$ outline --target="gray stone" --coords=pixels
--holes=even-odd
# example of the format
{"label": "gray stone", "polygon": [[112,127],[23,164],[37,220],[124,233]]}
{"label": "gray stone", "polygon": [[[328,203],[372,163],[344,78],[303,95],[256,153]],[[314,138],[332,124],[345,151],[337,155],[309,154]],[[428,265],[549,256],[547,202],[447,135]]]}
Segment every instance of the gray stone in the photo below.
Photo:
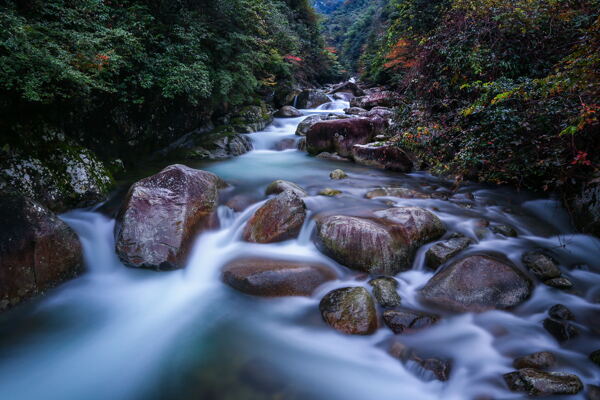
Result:
{"label": "gray stone", "polygon": [[566,395],[571,395],[579,393],[583,388],[582,382],[576,375],[558,372],[545,372],[530,368],[525,368],[504,375],[504,378],[511,391],[526,393],[531,396]]}
{"label": "gray stone", "polygon": [[471,244],[471,239],[464,237],[455,237],[435,244],[426,252],[426,265],[432,269],[437,269],[438,267],[457,255]]}
{"label": "gray stone", "polygon": [[385,277],[371,280],[369,283],[373,288],[373,294],[376,299],[381,306],[387,308],[395,307],[401,305],[401,298],[397,291],[398,286],[398,282],[393,278]]}
{"label": "gray stone", "polygon": [[361,287],[347,288],[337,289],[328,293],[320,302],[319,307],[323,319],[331,326],[338,331],[349,334],[362,335],[368,335],[374,333],[377,329],[377,314],[374,302],[372,298],[366,289]]}

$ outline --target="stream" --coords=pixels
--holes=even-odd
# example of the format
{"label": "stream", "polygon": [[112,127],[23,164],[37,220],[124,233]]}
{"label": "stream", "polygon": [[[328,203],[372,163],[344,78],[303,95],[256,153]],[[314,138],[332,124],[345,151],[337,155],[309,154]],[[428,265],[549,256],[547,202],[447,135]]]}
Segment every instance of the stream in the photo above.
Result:
{"label": "stream", "polygon": [[[340,112],[349,104],[338,100],[314,110],[304,110],[301,118],[277,119],[263,131],[250,134],[255,150],[227,161],[186,163],[215,173],[231,185],[223,194],[227,199],[239,194],[256,200],[254,205],[238,213],[223,205],[219,207],[220,229],[199,235],[185,270],[158,272],[125,268],[114,253],[113,220],[94,210],[74,210],[61,216],[77,232],[84,247],[86,272],[35,300],[0,316],[0,399],[21,400],[220,399],[413,400],[442,399],[519,399],[524,395],[510,392],[501,375],[514,370],[512,360],[518,356],[548,349],[558,357],[556,370],[577,374],[585,384],[600,384],[600,369],[587,358],[590,351],[600,348],[600,239],[575,233],[560,202],[507,188],[464,183],[458,190],[458,195],[472,193],[461,201],[434,199],[365,198],[365,192],[381,186],[401,186],[429,193],[453,190],[453,183],[424,173],[398,174],[352,164],[319,159],[297,150],[272,151],[278,141],[293,138],[297,125],[309,114]],[[521,256],[526,250],[542,247],[550,250],[561,266],[562,271],[574,284],[574,291],[562,291],[538,283],[531,298],[514,310],[456,314],[428,308],[417,301],[417,291],[434,273],[424,267],[425,244],[418,252],[412,270],[397,275],[403,305],[444,315],[440,323],[426,330],[403,336],[403,342],[423,353],[453,359],[452,374],[447,382],[436,381],[416,363],[402,363],[387,353],[393,334],[383,323],[373,336],[344,336],[324,323],[318,309],[319,300],[332,289],[349,286],[369,286],[367,276],[346,269],[318,251],[312,241],[315,214],[336,210],[339,214],[386,208],[390,205],[413,205],[433,210],[451,232],[459,232],[477,241],[465,253],[499,253],[521,267]],[[220,282],[220,270],[228,261],[246,255],[322,262],[337,271],[338,279],[320,286],[312,297],[258,298],[240,293]],[[247,219],[266,201],[265,187],[277,178],[293,181],[310,192],[305,200],[310,214],[297,239],[270,245],[243,242],[240,235]],[[549,308],[558,302],[573,310],[581,335],[560,345],[541,325]],[[482,219],[515,227],[519,237],[507,238],[490,232],[478,240],[478,223]],[[341,167],[350,178],[336,181],[329,179],[330,171]],[[317,196],[318,191],[330,187],[344,192],[338,197]],[[564,398],[584,399],[584,392]]]}

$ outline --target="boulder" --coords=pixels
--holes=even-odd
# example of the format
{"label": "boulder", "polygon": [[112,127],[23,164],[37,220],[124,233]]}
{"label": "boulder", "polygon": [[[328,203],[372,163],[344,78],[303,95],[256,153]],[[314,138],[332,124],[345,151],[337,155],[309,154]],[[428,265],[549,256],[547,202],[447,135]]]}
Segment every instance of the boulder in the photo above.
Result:
{"label": "boulder", "polygon": [[347,178],[347,175],[343,170],[339,169],[335,169],[337,170],[333,170],[330,174],[330,179],[337,180],[339,180]]}
{"label": "boulder", "polygon": [[409,155],[396,144],[388,142],[375,142],[377,143],[357,144],[352,147],[352,157],[356,163],[373,167],[399,172],[409,172],[413,171],[414,165]]}
{"label": "boulder", "polygon": [[225,185],[221,179],[212,173],[187,167],[183,165],[172,165],[154,175],[136,182],[130,189],[118,214],[115,229],[116,253],[126,266],[166,270],[181,268],[185,265],[187,255],[194,238],[202,230],[213,228],[218,224],[214,212],[218,205],[218,189]]}
{"label": "boulder", "polygon": [[383,188],[379,188],[368,192],[365,196],[366,198],[371,199],[381,197],[394,197],[412,199],[425,199],[430,197],[425,194],[412,189],[395,187],[385,187]]}
{"label": "boulder", "polygon": [[236,260],[226,265],[223,270],[223,280],[230,286],[242,292],[253,295],[274,297],[281,296],[310,296],[316,288],[326,282],[336,278],[335,273],[329,268],[321,264],[269,259],[249,258]]}
{"label": "boulder", "polygon": [[395,310],[388,310],[384,311],[383,316],[384,321],[389,328],[396,334],[411,333],[431,326],[439,321],[439,316],[418,311],[406,309],[397,309]]}
{"label": "boulder", "polygon": [[579,393],[583,388],[582,382],[576,375],[558,372],[547,372],[541,371],[531,368],[525,368],[504,375],[504,379],[511,391],[526,393],[531,396],[566,395],[571,395]]}
{"label": "boulder", "polygon": [[82,270],[83,262],[81,245],[74,231],[53,213],[40,204],[20,194],[9,192],[5,192],[0,194],[0,257],[0,311],[7,309],[64,281],[75,276]]}
{"label": "boulder", "polygon": [[363,108],[357,107],[350,107],[344,109],[344,112],[349,115],[362,115],[367,112],[367,110]]}
{"label": "boulder", "polygon": [[365,93],[357,84],[353,82],[348,81],[343,83],[342,83],[333,88],[329,93],[330,94],[341,93],[351,93],[355,96],[360,97],[358,96],[363,96],[366,94]]}
{"label": "boulder", "polygon": [[331,326],[338,331],[349,334],[364,335],[368,335],[374,333],[378,327],[377,318],[377,314],[374,302],[372,298],[366,289],[361,287],[347,288],[337,289],[328,293],[320,302],[319,307],[323,319]]}
{"label": "boulder", "polygon": [[450,310],[462,312],[481,312],[494,309],[506,309],[519,305],[531,295],[532,283],[528,277],[515,267],[488,256],[478,255],[473,255],[458,261],[436,273],[421,290],[421,297],[427,302]]}
{"label": "boulder", "polygon": [[387,91],[377,91],[367,95],[354,98],[350,103],[350,107],[358,107],[363,108],[368,110],[374,107],[380,106],[385,107],[393,107],[397,105],[399,101],[399,96],[395,93],[391,91]]}
{"label": "boulder", "polygon": [[394,275],[399,272],[410,268],[415,250],[423,244],[444,234],[444,228],[442,222],[433,214],[426,210],[413,207],[405,207],[386,210],[375,213],[375,218],[371,219],[346,216],[329,216],[317,220],[317,246],[326,254],[347,267],[373,274]]}
{"label": "boulder", "polygon": [[312,126],[318,122],[323,121],[345,119],[349,119],[353,117],[348,115],[341,115],[333,113],[330,113],[326,115],[321,114],[308,116],[308,117],[301,121],[296,130],[295,134],[299,136],[306,136],[307,132]]}
{"label": "boulder", "polygon": [[552,258],[538,251],[534,251],[523,254],[522,261],[526,268],[534,274],[539,280],[545,281],[551,279],[561,277],[561,271]]}
{"label": "boulder", "polygon": [[293,192],[300,197],[305,197],[308,195],[306,191],[298,185],[292,182],[283,180],[277,180],[268,185],[265,194],[270,195],[279,194],[289,190]]}
{"label": "boulder", "polygon": [[306,207],[300,196],[293,191],[287,190],[266,202],[262,207],[257,210],[247,223],[243,233],[243,240],[256,243],[270,243],[283,241],[297,237],[301,229],[306,217]]}
{"label": "boulder", "polygon": [[387,308],[395,307],[401,305],[401,296],[397,293],[398,283],[394,278],[386,277],[371,280],[369,283],[373,288],[373,294],[375,298],[382,307]]}
{"label": "boulder", "polygon": [[431,269],[437,269],[438,267],[457,255],[471,244],[471,240],[463,236],[457,236],[435,244],[427,251],[425,256],[426,262],[426,266]]}
{"label": "boulder", "polygon": [[375,107],[370,110],[360,114],[362,116],[370,118],[377,117],[384,118],[382,119],[388,120],[392,119],[395,115],[394,111],[391,109],[387,107]]}
{"label": "boulder", "polygon": [[515,369],[532,368],[541,370],[543,369],[547,369],[554,366],[556,363],[556,358],[553,353],[546,351],[541,351],[543,352],[538,352],[517,358],[514,360],[513,365]]}
{"label": "boulder", "polygon": [[350,118],[346,119],[342,119],[323,121],[318,122],[310,127],[306,134],[307,142],[307,151],[311,154],[315,155],[322,152],[336,152],[341,156],[348,157],[352,155],[352,150],[355,145],[368,143],[380,132],[386,127],[385,121],[379,118],[370,119],[356,118]]}
{"label": "boulder", "polygon": [[303,115],[302,114],[299,110],[292,106],[286,105],[279,109],[274,115],[275,117],[280,118],[295,118],[300,117]]}
{"label": "boulder", "polygon": [[327,95],[321,91],[314,89],[306,89],[299,94],[296,99],[295,106],[300,109],[312,109],[316,108],[321,105],[327,103],[331,101]]}

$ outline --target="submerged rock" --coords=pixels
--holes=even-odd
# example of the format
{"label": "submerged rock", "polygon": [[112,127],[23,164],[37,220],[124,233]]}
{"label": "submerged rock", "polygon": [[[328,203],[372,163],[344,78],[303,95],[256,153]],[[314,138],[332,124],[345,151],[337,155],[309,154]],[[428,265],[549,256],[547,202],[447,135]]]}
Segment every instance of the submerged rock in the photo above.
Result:
{"label": "submerged rock", "polygon": [[180,268],[184,266],[190,246],[198,233],[205,229],[214,228],[217,224],[214,212],[218,204],[218,189],[225,185],[221,179],[212,173],[187,167],[183,165],[172,165],[154,175],[136,182],[130,189],[118,215],[115,229],[116,247],[117,254],[123,263],[129,266],[165,270]]}
{"label": "submerged rock", "polygon": [[561,304],[557,304],[553,306],[548,310],[548,315],[553,318],[561,320],[569,320],[574,321],[575,317],[571,310],[569,309],[565,306]]}
{"label": "submerged rock", "polygon": [[352,155],[352,150],[354,145],[368,143],[380,132],[386,127],[386,122],[379,118],[370,119],[356,118],[350,118],[348,119],[340,119],[318,122],[310,127],[306,134],[307,142],[307,151],[311,154],[315,155],[322,152],[336,152],[341,156],[348,157]]}
{"label": "submerged rock", "polygon": [[331,101],[327,95],[323,92],[319,90],[313,89],[305,89],[297,96],[295,104],[297,108],[302,109],[313,109],[323,104],[327,103]]}
{"label": "submerged rock", "polygon": [[300,117],[303,115],[302,114],[299,110],[292,106],[286,105],[288,106],[284,106],[277,111],[274,115],[275,117],[282,118],[295,118]]}
{"label": "submerged rock", "polygon": [[0,311],[7,309],[68,279],[81,272],[83,264],[82,248],[75,232],[53,213],[40,204],[20,194],[14,193],[0,193],[0,267]]}
{"label": "submerged rock", "polygon": [[530,368],[539,369],[546,369],[552,367],[556,364],[556,358],[553,353],[546,351],[541,351],[543,352],[538,352],[517,358],[514,360],[513,365],[516,369]]}
{"label": "submerged rock", "polygon": [[381,306],[387,308],[395,307],[401,305],[401,296],[397,293],[398,283],[394,278],[385,277],[371,280],[369,283],[373,288],[373,294],[376,299]]}
{"label": "submerged rock", "polygon": [[242,292],[253,295],[274,297],[279,296],[310,296],[317,287],[330,280],[335,279],[336,275],[331,269],[324,265],[320,264],[280,260],[250,258],[234,260],[223,268],[223,280],[232,287]]}
{"label": "submerged rock", "polygon": [[395,334],[412,333],[431,326],[439,321],[439,316],[418,311],[406,309],[399,309],[395,310],[386,310],[383,314],[383,319],[386,324]]}
{"label": "submerged rock", "polygon": [[330,178],[334,180],[339,180],[347,178],[347,174],[342,170],[340,169],[336,169],[330,173]]}
{"label": "submerged rock", "polygon": [[512,227],[508,225],[502,224],[500,225],[496,225],[491,227],[492,232],[508,237],[517,237],[518,235],[517,231]]}
{"label": "submerged rock", "polygon": [[545,372],[530,368],[525,368],[504,375],[504,379],[511,391],[526,393],[531,396],[566,395],[578,394],[583,388],[582,382],[576,375],[558,372]]}
{"label": "submerged rock", "polygon": [[525,301],[531,294],[532,284],[528,277],[515,267],[488,256],[474,255],[465,258],[456,262],[435,274],[421,290],[422,298],[427,302],[450,310],[462,312],[480,312],[495,309],[507,309],[518,305]]}
{"label": "submerged rock", "polygon": [[292,182],[283,180],[277,180],[268,185],[264,194],[269,195],[279,194],[287,191],[291,191],[300,197],[306,197],[308,194],[303,188],[296,184]]}
{"label": "submerged rock", "polygon": [[435,244],[426,252],[426,265],[431,269],[437,269],[438,267],[457,255],[471,244],[471,239],[461,236],[457,236]]}
{"label": "submerged rock", "polygon": [[289,139],[283,139],[277,142],[273,147],[274,150],[279,151],[293,149],[297,148],[297,144],[295,139],[291,138],[287,138]]}
{"label": "submerged rock", "polygon": [[375,142],[377,143],[359,144],[354,145],[352,149],[352,156],[356,163],[360,164],[389,170],[399,172],[411,172],[414,166],[412,161],[406,152],[400,148],[397,144],[385,142]]}
{"label": "submerged rock", "polygon": [[323,319],[331,326],[338,331],[349,334],[364,335],[368,335],[374,333],[377,329],[377,315],[374,302],[367,290],[361,287],[347,288],[337,289],[328,293],[320,302],[319,307]]}
{"label": "submerged rock", "polygon": [[451,360],[436,358],[428,358],[424,359],[414,352],[414,351],[398,341],[394,341],[389,351],[390,355],[404,362],[413,362],[415,363],[425,370],[431,372],[435,378],[441,381],[447,381],[450,376],[452,368],[452,364]]}
{"label": "submerged rock", "polygon": [[258,243],[270,243],[283,241],[297,237],[301,229],[306,217],[306,208],[304,203],[298,194],[291,190],[287,190],[266,202],[262,207],[257,210],[247,223],[243,233],[243,240]]}
{"label": "submerged rock", "polygon": [[579,335],[579,329],[570,323],[564,320],[560,320],[552,318],[546,318],[543,322],[543,326],[557,341],[562,342],[566,341],[570,339]]}

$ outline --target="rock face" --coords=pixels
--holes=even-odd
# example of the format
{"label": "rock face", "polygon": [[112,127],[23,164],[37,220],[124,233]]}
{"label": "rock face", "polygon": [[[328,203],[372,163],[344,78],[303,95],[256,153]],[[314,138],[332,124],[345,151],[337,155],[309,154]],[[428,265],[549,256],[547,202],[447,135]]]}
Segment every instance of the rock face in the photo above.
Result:
{"label": "rock face", "polygon": [[412,333],[422,329],[424,329],[438,322],[439,318],[438,316],[407,309],[399,309],[397,310],[386,310],[383,314],[383,319],[386,324],[395,334]]}
{"label": "rock face", "polygon": [[385,121],[378,118],[371,119],[355,118],[343,119],[325,121],[321,121],[315,124],[308,130],[306,135],[307,141],[307,151],[311,154],[315,155],[322,152],[337,152],[340,156],[347,157],[352,156],[352,150],[354,145],[368,143],[381,131],[386,127]]}
{"label": "rock face", "polygon": [[396,93],[389,91],[378,91],[372,93],[365,96],[357,97],[350,102],[351,107],[358,107],[366,109],[370,109],[374,107],[380,106],[387,107],[392,107],[396,105],[399,99],[398,95]]}
{"label": "rock face", "polygon": [[319,307],[323,319],[331,326],[338,331],[349,334],[362,335],[368,335],[374,333],[377,328],[377,315],[374,302],[367,290],[360,287],[338,289],[328,293],[320,302]]}
{"label": "rock face", "polygon": [[302,113],[294,107],[287,105],[289,106],[284,106],[277,111],[274,115],[275,117],[282,118],[292,118],[301,117]]}
{"label": "rock face", "polygon": [[400,172],[411,172],[414,168],[413,163],[407,154],[397,144],[382,142],[354,145],[352,149],[352,155],[356,163],[369,166]]}
{"label": "rock face", "polygon": [[312,109],[331,101],[328,96],[324,93],[318,90],[310,89],[306,89],[301,92],[297,97],[295,106],[300,109]]}
{"label": "rock face", "polygon": [[153,176],[140,180],[131,187],[117,217],[117,223],[115,228],[116,252],[123,263],[129,266],[165,270],[180,268],[184,266],[190,246],[196,234],[204,229],[216,227],[214,212],[218,204],[218,189],[226,184],[214,174],[180,165],[172,165]]}
{"label": "rock face", "polygon": [[81,246],[76,235],[64,222],[42,205],[19,194],[13,193],[1,193],[0,198],[0,260],[0,312],[22,301],[72,277],[81,271],[83,263]]}
{"label": "rock face", "polygon": [[247,223],[243,233],[243,239],[250,242],[261,243],[270,243],[283,241],[297,237],[301,229],[306,217],[306,208],[304,203],[300,197],[293,191],[288,190],[281,193],[276,197],[268,201],[260,208],[255,213]]}
{"label": "rock face", "polygon": [[405,207],[386,210],[375,213],[375,219],[371,219],[345,216],[330,216],[317,220],[317,246],[326,254],[347,267],[373,274],[394,275],[399,272],[410,268],[414,251],[421,245],[442,235],[445,230],[441,221],[433,214],[426,210],[413,207]]}
{"label": "rock face", "polygon": [[428,250],[426,254],[426,265],[431,269],[437,269],[438,267],[457,255],[471,244],[471,239],[464,237],[454,237],[447,240],[437,243]]}
{"label": "rock face", "polygon": [[557,372],[545,372],[530,368],[525,368],[504,375],[504,378],[511,391],[526,393],[531,396],[566,395],[578,394],[583,388],[583,385],[580,379],[575,375]]}
{"label": "rock face", "polygon": [[506,264],[488,256],[475,255],[460,260],[435,274],[421,291],[422,298],[429,303],[448,309],[461,312],[480,312],[493,309],[505,309],[519,305],[531,295],[532,282],[520,271],[516,267]]}
{"label": "rock face", "polygon": [[268,195],[278,194],[282,193],[286,191],[291,191],[300,197],[304,197],[308,195],[306,191],[301,187],[293,182],[282,180],[277,180],[268,185],[265,194]]}
{"label": "rock face", "polygon": [[387,277],[370,280],[369,284],[373,287],[373,294],[376,299],[381,306],[387,308],[395,307],[401,305],[401,296],[397,293],[398,283],[395,279]]}
{"label": "rock face", "polygon": [[539,369],[546,369],[552,367],[556,364],[556,360],[555,355],[551,353],[546,351],[541,351],[543,352],[538,352],[528,355],[520,357],[514,360],[513,365],[516,369],[530,368]]}
{"label": "rock face", "polygon": [[223,279],[225,283],[242,292],[253,295],[274,297],[281,296],[310,296],[316,288],[327,281],[335,279],[336,275],[332,270],[325,266],[320,264],[305,263],[290,261],[251,258],[236,260],[228,264],[223,271]]}

